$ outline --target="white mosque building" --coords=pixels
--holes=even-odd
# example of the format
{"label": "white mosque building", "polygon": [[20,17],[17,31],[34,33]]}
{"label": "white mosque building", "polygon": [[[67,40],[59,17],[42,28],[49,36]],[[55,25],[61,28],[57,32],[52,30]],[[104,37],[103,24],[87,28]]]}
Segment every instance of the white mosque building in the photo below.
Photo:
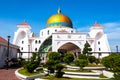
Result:
{"label": "white mosque building", "polygon": [[[97,57],[99,56],[101,58],[105,56],[109,55],[109,53],[102,53],[105,52],[109,52],[111,51],[110,48],[108,41],[107,36],[103,31],[104,27],[97,23],[90,27],[90,32],[86,33],[82,32],[78,32],[77,30],[73,28],[73,26],[72,22],[69,17],[61,13],[61,10],[59,9],[57,14],[52,15],[47,21],[46,24],[46,28],[41,30],[40,29],[39,37],[38,37],[33,33],[35,32],[31,32],[31,26],[26,23],[26,21],[25,20],[22,24],[18,24],[18,30],[14,33],[14,37],[13,44],[20,46],[20,51],[23,52],[40,52],[42,54],[42,58],[45,60],[47,53],[47,52],[51,51],[64,53],[67,52],[74,52],[79,53],[83,51],[84,45],[86,42],[87,41],[90,45],[92,49],[92,52],[96,52],[91,55],[95,55],[93,56]],[[31,55],[31,53],[25,53],[21,56],[24,58],[29,58]]]}

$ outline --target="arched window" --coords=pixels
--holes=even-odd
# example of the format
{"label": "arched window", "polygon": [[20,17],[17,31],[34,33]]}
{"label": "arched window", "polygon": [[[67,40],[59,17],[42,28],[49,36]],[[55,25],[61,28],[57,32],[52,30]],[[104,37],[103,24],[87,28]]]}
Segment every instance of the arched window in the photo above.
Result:
{"label": "arched window", "polygon": [[37,51],[37,48],[35,48],[35,51]]}
{"label": "arched window", "polygon": [[22,44],[24,44],[24,41],[22,41]]}
{"label": "arched window", "polygon": [[99,48],[99,51],[101,51],[101,48]]}
{"label": "arched window", "polygon": [[39,45],[41,43],[40,39],[39,41]]}
{"label": "arched window", "polygon": [[37,40],[35,40],[35,44],[37,44]]}
{"label": "arched window", "polygon": [[57,32],[56,28],[55,31],[56,32]]}
{"label": "arched window", "polygon": [[21,47],[21,50],[23,50],[23,47]]}
{"label": "arched window", "polygon": [[71,33],[73,33],[73,30],[71,30]]}
{"label": "arched window", "polygon": [[43,33],[42,31],[42,35],[43,37]]}
{"label": "arched window", "polygon": [[48,36],[49,34],[49,29],[48,31]]}
{"label": "arched window", "polygon": [[100,41],[98,41],[99,46],[100,45]]}

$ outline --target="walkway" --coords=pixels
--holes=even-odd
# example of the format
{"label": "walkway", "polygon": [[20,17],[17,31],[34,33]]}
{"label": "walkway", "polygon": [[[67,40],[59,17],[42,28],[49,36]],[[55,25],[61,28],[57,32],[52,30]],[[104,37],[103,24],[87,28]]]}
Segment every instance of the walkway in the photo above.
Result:
{"label": "walkway", "polygon": [[15,76],[15,70],[17,69],[12,68],[14,69],[7,69],[9,70],[4,69],[0,69],[0,80],[21,80],[19,79]]}

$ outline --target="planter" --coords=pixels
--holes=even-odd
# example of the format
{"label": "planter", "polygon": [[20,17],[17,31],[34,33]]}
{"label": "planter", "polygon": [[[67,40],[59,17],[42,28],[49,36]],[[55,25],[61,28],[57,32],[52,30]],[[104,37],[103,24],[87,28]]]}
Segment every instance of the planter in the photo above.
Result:
{"label": "planter", "polygon": [[41,77],[43,77],[47,74],[44,73],[41,73],[36,75],[30,76],[26,76],[19,73],[18,70],[20,70],[22,68],[18,69],[15,71],[15,75],[20,79],[25,80],[33,79]]}

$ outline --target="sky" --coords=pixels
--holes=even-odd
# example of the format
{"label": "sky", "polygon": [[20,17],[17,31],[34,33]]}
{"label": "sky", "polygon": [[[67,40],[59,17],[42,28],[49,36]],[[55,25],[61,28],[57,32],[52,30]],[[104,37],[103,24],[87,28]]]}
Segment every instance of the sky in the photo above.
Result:
{"label": "sky", "polygon": [[0,36],[1,36],[6,39],[9,34],[11,37],[11,42],[13,41],[14,33],[18,29],[17,24],[21,24],[25,19],[30,26],[31,24],[32,30],[32,32],[35,32],[39,37],[39,31],[42,29],[46,28],[46,22],[50,16],[57,13],[58,8],[60,8],[63,14],[67,15],[72,21],[73,25],[73,29],[74,28],[81,32],[89,32],[89,29],[96,21],[104,27],[104,31],[107,35],[108,39],[111,49],[111,51],[116,51],[116,47],[117,45],[120,52],[120,49],[120,10],[120,0],[0,0]]}

